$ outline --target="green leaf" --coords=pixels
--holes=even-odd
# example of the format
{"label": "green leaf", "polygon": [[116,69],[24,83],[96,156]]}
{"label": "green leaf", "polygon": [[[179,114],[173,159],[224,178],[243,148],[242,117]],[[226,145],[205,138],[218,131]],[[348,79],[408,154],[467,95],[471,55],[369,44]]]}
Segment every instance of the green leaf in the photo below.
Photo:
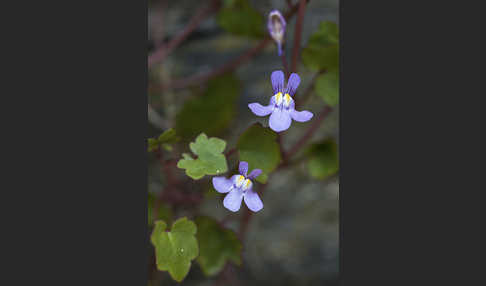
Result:
{"label": "green leaf", "polygon": [[173,224],[170,232],[166,231],[167,224],[163,221],[156,221],[154,229],[151,237],[151,241],[155,248],[157,268],[162,271],[168,271],[172,278],[178,282],[182,281],[190,270],[191,261],[197,257],[199,252],[198,245],[195,235],[197,231],[197,228],[193,221],[188,221],[186,217],[179,219]]}
{"label": "green leaf", "polygon": [[257,168],[262,170],[262,174],[255,180],[262,183],[266,183],[268,176],[278,165],[281,159],[281,155],[279,146],[277,142],[277,134],[272,131],[268,128],[264,128],[261,124],[257,123],[246,130],[240,137],[237,144],[237,149],[239,152],[239,157],[240,161],[246,161],[249,165],[249,170],[255,169]]}
{"label": "green leaf", "polygon": [[318,95],[322,97],[327,104],[332,107],[339,103],[339,76],[338,71],[334,70],[335,71],[330,71],[326,73],[322,74],[316,79],[315,90]]}
{"label": "green leaf", "polygon": [[183,107],[176,117],[176,129],[178,133],[183,139],[186,142],[203,132],[211,136],[216,136],[228,127],[235,115],[236,109],[236,101],[240,91],[240,83],[231,73],[226,75],[213,79],[208,83],[208,87],[204,93],[186,101]]}
{"label": "green leaf", "polygon": [[217,16],[217,22],[226,31],[236,35],[258,38],[262,37],[264,34],[264,16],[261,14],[251,6],[247,0],[233,0],[231,1],[225,1],[224,6],[219,12]]}
{"label": "green leaf", "polygon": [[336,142],[332,139],[328,139],[320,143],[312,145],[309,149],[309,153],[310,157],[307,164],[310,175],[315,178],[320,179],[324,179],[336,173],[339,169],[339,160],[337,146]]}
{"label": "green leaf", "polygon": [[171,150],[172,152],[173,148],[171,144],[162,144],[162,146],[165,150],[170,152]]}
{"label": "green leaf", "polygon": [[178,141],[180,139],[176,137],[176,132],[174,129],[170,128],[162,133],[159,137],[158,140],[159,144],[168,143],[174,143]]}
{"label": "green leaf", "polygon": [[212,276],[220,272],[223,268],[227,260],[230,261],[237,265],[241,265],[241,253],[242,245],[233,231],[222,227],[213,219],[208,217],[199,217],[195,219],[198,228],[197,239],[199,243],[200,250],[200,254],[197,260],[206,276]]}
{"label": "green leaf", "polygon": [[314,70],[333,69],[338,69],[339,65],[339,34],[337,25],[333,22],[323,21],[320,25],[317,31],[310,37],[308,42],[302,53],[302,59],[304,64],[309,68]]}
{"label": "green leaf", "polygon": [[190,148],[193,153],[198,156],[197,159],[193,159],[189,154],[183,152],[183,159],[178,160],[177,167],[186,170],[187,175],[195,180],[202,178],[205,175],[215,175],[223,173],[227,171],[227,166],[226,157],[222,153],[226,146],[226,142],[221,139],[213,137],[208,139],[207,135],[202,133],[197,137],[195,142],[190,143]]}
{"label": "green leaf", "polygon": [[153,138],[149,138],[148,141],[148,151],[151,152],[155,151],[158,147],[159,146],[158,141],[158,140]]}
{"label": "green leaf", "polygon": [[156,151],[161,144],[162,146],[165,150],[170,151],[172,150],[172,144],[180,140],[180,138],[176,136],[176,133],[174,129],[170,128],[162,133],[157,139],[153,138],[149,138],[148,141],[148,151],[151,152]]}
{"label": "green leaf", "polygon": [[154,221],[157,220],[171,221],[172,219],[172,212],[170,208],[166,205],[162,203],[161,204],[158,209],[158,210],[157,214],[154,214],[155,202],[155,197],[152,193],[148,193],[148,226],[152,226]]}

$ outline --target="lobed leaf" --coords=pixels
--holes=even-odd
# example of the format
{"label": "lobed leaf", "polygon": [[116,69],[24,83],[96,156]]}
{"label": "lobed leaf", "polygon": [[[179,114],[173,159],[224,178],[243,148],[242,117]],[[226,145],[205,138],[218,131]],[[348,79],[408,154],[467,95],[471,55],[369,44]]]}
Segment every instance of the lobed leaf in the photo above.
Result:
{"label": "lobed leaf", "polygon": [[206,276],[212,276],[218,274],[223,268],[227,261],[230,261],[237,265],[241,265],[241,253],[242,245],[233,231],[222,227],[214,219],[207,217],[197,217],[195,220],[198,230],[197,237],[200,252],[197,260],[203,271]]}
{"label": "lobed leaf", "polygon": [[321,96],[324,100],[329,106],[333,107],[339,103],[339,75],[337,70],[329,71],[326,73],[320,75],[316,80],[315,88],[314,88],[317,95]]}
{"label": "lobed leaf", "polygon": [[338,69],[339,65],[339,32],[336,24],[328,21],[323,21],[320,25],[317,31],[313,34],[311,36],[306,46],[302,51],[302,59],[304,64],[309,68],[315,70],[321,70],[325,69],[332,70]]}
{"label": "lobed leaf", "polygon": [[223,8],[219,12],[217,16],[217,22],[223,29],[232,34],[257,38],[263,37],[264,33],[264,16],[252,7],[247,0],[233,0],[231,1],[225,1]]}
{"label": "lobed leaf", "polygon": [[184,217],[179,219],[173,224],[170,232],[166,231],[167,224],[163,221],[156,221],[154,229],[151,237],[151,241],[155,248],[156,262],[158,269],[162,271],[168,271],[171,276],[175,281],[180,282],[183,280],[189,271],[192,261],[198,256],[199,252],[198,244],[195,235],[197,232],[197,228],[194,222],[188,220]]}
{"label": "lobed leaf", "polygon": [[236,110],[236,100],[240,91],[240,83],[232,74],[227,74],[220,77],[213,79],[208,82],[208,87],[203,94],[186,101],[183,107],[176,117],[176,129],[178,133],[183,139],[186,142],[203,132],[210,136],[216,136],[227,128],[235,116]]}
{"label": "lobed leaf", "polygon": [[338,172],[339,168],[339,163],[338,150],[336,142],[332,139],[328,139],[320,143],[315,144],[310,147],[308,155],[310,156],[307,165],[310,175],[315,178],[320,179],[324,179]]}
{"label": "lobed leaf", "polygon": [[177,164],[177,168],[185,169],[187,175],[195,180],[202,178],[205,175],[215,175],[223,173],[227,171],[227,165],[226,158],[223,153],[227,143],[223,140],[216,137],[208,138],[206,134],[202,133],[196,138],[196,142],[190,143],[190,148],[193,153],[198,156],[197,159],[192,158],[189,154],[183,152],[183,159],[180,159]]}
{"label": "lobed leaf", "polygon": [[148,152],[152,152],[156,150],[161,146],[165,149],[169,151],[173,150],[172,149],[172,145],[171,144],[178,142],[180,139],[176,134],[175,130],[171,128],[169,129],[164,131],[157,139],[153,138],[149,138],[148,141]]}
{"label": "lobed leaf", "polygon": [[176,131],[174,129],[170,128],[162,133],[158,138],[158,142],[161,144],[166,143],[174,143],[178,141],[179,140],[176,135]]}

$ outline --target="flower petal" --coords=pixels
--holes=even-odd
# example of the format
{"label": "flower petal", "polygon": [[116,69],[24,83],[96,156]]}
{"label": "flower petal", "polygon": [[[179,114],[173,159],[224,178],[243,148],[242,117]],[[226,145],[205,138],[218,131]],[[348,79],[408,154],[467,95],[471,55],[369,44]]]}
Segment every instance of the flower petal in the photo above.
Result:
{"label": "flower petal", "polygon": [[252,170],[248,176],[249,179],[253,179],[259,176],[262,172],[262,170],[260,169],[255,169],[253,170]]}
{"label": "flower petal", "polygon": [[292,110],[290,113],[291,116],[293,120],[300,122],[305,122],[310,120],[313,116],[313,115],[311,112],[307,111],[300,111]]}
{"label": "flower petal", "polygon": [[275,96],[271,96],[273,97],[270,97],[269,103],[269,107],[275,107],[276,103],[275,98]]}
{"label": "flower petal", "polygon": [[229,192],[233,184],[232,180],[228,179],[224,178],[226,177],[218,176],[220,177],[213,177],[212,182],[215,189],[217,191],[220,193],[225,193]]}
{"label": "flower petal", "polygon": [[229,210],[233,212],[235,212],[239,210],[241,206],[241,204],[243,197],[243,191],[240,189],[234,189],[228,194],[226,196],[223,202],[224,206]]}
{"label": "flower petal", "polygon": [[284,18],[281,13],[277,10],[274,10],[269,13],[267,25],[268,30],[272,38],[277,42],[279,49],[279,57],[281,54],[281,46],[285,32],[286,22]]}
{"label": "flower petal", "polygon": [[282,92],[284,88],[284,74],[281,70],[272,72],[271,76],[271,80],[274,93],[275,94],[279,92]]}
{"label": "flower petal", "polygon": [[257,193],[251,189],[247,191],[244,196],[244,200],[248,208],[254,212],[257,212],[263,208],[263,204],[260,198]]}
{"label": "flower petal", "polygon": [[[283,30],[285,30],[286,24],[285,18],[283,16],[278,10],[272,10],[269,14],[267,25],[268,28],[270,32],[273,32],[273,21],[277,20],[281,23]],[[276,16],[279,19],[275,19]]]}
{"label": "flower petal", "polygon": [[258,116],[265,116],[271,113],[273,108],[273,105],[263,106],[261,104],[257,103],[250,103],[248,106],[253,113]]}
{"label": "flower petal", "polygon": [[292,96],[293,96],[300,83],[300,78],[296,73],[292,73],[289,78],[286,89],[286,93],[289,93],[291,97]]}
{"label": "flower petal", "polygon": [[273,111],[271,116],[270,117],[269,121],[269,125],[271,129],[277,132],[280,132],[286,130],[290,127],[291,123],[291,119],[289,110],[284,109],[282,110],[278,108]]}
{"label": "flower petal", "polygon": [[246,177],[247,176],[248,168],[248,163],[244,161],[241,161],[239,164],[239,173],[244,176]]}

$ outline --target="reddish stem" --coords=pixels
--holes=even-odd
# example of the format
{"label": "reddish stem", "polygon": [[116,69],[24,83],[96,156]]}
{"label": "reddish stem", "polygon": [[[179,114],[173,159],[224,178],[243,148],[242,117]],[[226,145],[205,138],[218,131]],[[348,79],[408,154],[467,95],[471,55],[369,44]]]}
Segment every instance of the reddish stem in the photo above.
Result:
{"label": "reddish stem", "polygon": [[[245,212],[243,215],[242,220],[240,224],[239,235],[241,241],[243,241],[250,222],[252,217],[253,212],[252,212],[248,209],[247,208]],[[260,196],[263,196],[263,194],[268,185],[268,182],[265,184],[260,188]],[[268,178],[268,180],[269,182],[270,178]]]}
{"label": "reddish stem", "polygon": [[151,68],[155,64],[162,61],[178,46],[192,33],[207,16],[219,6],[219,0],[212,0],[209,6],[205,3],[201,6],[181,33],[174,38],[166,45],[162,46],[154,52],[148,57],[148,67]]}
{"label": "reddish stem", "polygon": [[160,85],[161,91],[164,91],[168,89],[180,89],[195,85],[201,84],[212,78],[216,77],[228,72],[232,71],[241,65],[249,61],[261,51],[267,45],[271,42],[269,37],[264,38],[258,45],[250,49],[244,54],[220,67],[208,72],[187,77],[187,78],[173,80],[173,81],[167,84]]}
{"label": "reddish stem", "polygon": [[[259,42],[256,46],[249,49],[245,53],[221,66],[211,71],[204,73],[187,77],[182,79],[177,79],[167,84],[160,85],[160,91],[164,91],[168,89],[180,89],[195,85],[198,85],[205,82],[210,79],[221,75],[227,72],[233,71],[241,65],[249,61],[266,47],[271,42],[271,38],[267,35],[264,39]],[[287,21],[297,12],[298,5],[294,5],[284,16]]]}
{"label": "reddish stem", "polygon": [[[159,28],[159,34],[155,35],[152,36],[153,40],[154,48],[157,49],[163,46],[163,40],[165,33],[165,25],[162,23],[160,27]],[[167,5],[168,5],[167,0],[162,0],[159,4],[156,9],[161,11],[159,15],[162,20],[160,21],[162,22],[164,21],[166,9]]]}
{"label": "reddish stem", "polygon": [[318,114],[317,118],[314,119],[312,124],[306,132],[292,148],[287,152],[287,158],[289,158],[293,156],[297,151],[299,151],[308,140],[311,139],[315,132],[319,127],[322,122],[327,116],[332,109],[331,107],[327,106],[325,106],[323,110]]}
{"label": "reddish stem", "polygon": [[242,220],[240,225],[239,234],[240,240],[243,241],[250,221],[251,219],[252,213],[249,209],[245,209],[245,213],[243,215]]}
{"label": "reddish stem", "polygon": [[232,149],[228,151],[225,153],[226,157],[228,157],[235,153],[237,150],[236,148],[232,148]]}
{"label": "reddish stem", "polygon": [[302,31],[302,30],[305,8],[307,0],[300,0],[299,5],[297,20],[294,35],[294,42],[292,51],[292,55],[291,72],[294,73],[297,71],[298,56],[300,51],[300,46]]}
{"label": "reddish stem", "polygon": [[280,150],[280,154],[282,159],[284,162],[287,161],[287,155],[284,149],[283,148],[283,133],[277,133],[277,142],[279,146]]}
{"label": "reddish stem", "polygon": [[[299,141],[292,147],[290,151],[286,153],[287,160],[283,160],[279,165],[277,169],[284,167],[288,165],[288,158],[290,158],[309,140],[318,128],[324,119],[329,113],[333,109],[327,105],[319,114],[316,119],[311,126]],[[246,211],[243,216],[240,224],[239,235],[240,239],[243,240],[247,230],[253,214],[250,210],[246,209]],[[260,190],[260,196],[262,196],[269,183],[264,184]],[[268,181],[270,181],[270,174]]]}

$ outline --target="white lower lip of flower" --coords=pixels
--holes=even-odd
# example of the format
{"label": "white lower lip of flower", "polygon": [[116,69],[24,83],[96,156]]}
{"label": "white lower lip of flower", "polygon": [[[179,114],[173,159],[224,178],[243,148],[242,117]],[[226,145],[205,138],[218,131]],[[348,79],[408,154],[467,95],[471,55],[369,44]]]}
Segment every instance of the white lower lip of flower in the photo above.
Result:
{"label": "white lower lip of flower", "polygon": [[252,183],[250,179],[248,179],[241,175],[238,175],[234,180],[234,185],[236,188],[240,188],[244,191],[252,187]]}
{"label": "white lower lip of flower", "polygon": [[282,96],[282,93],[280,92],[274,95],[274,96],[276,107],[277,108],[283,108],[283,107],[287,108],[289,107],[292,100],[293,100],[291,96],[287,93],[286,94]]}
{"label": "white lower lip of flower", "polygon": [[234,183],[237,188],[241,188],[244,183],[245,179],[245,177],[241,175],[240,175],[235,178],[235,182]]}
{"label": "white lower lip of flower", "polygon": [[250,179],[246,179],[242,187],[243,192],[244,191],[250,189],[252,187],[252,183]]}
{"label": "white lower lip of flower", "polygon": [[287,92],[284,96],[284,105],[285,107],[289,107],[290,103],[292,99],[292,98]]}

